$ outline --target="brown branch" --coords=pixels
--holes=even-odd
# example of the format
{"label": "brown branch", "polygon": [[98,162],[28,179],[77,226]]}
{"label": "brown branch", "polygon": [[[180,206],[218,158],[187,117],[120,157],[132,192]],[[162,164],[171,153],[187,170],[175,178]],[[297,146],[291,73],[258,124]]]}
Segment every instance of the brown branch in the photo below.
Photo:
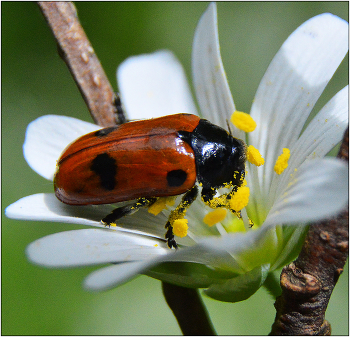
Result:
{"label": "brown branch", "polygon": [[76,9],[72,2],[38,2],[40,8],[52,31],[57,42],[60,54],[67,65],[79,89],[95,123],[102,126],[112,126],[116,124],[116,117],[117,108],[114,103],[115,101],[115,94],[101,65],[78,19]]}
{"label": "brown branch", "polygon": [[174,285],[164,282],[162,282],[163,293],[169,306],[172,310],[184,335],[198,335],[202,336],[213,335],[217,335],[212,325],[199,293],[197,289],[186,288]]}
{"label": "brown branch", "polygon": [[[348,209],[332,219],[323,221],[311,226],[300,254],[296,260],[284,268],[281,274],[282,295],[276,300],[275,305],[277,311],[275,321],[272,327],[271,335],[330,335],[331,331],[330,325],[325,319],[325,314],[330,297],[346,262],[348,255],[348,239],[349,235],[348,222]],[[338,157],[348,162],[349,138],[348,129],[345,133]]]}

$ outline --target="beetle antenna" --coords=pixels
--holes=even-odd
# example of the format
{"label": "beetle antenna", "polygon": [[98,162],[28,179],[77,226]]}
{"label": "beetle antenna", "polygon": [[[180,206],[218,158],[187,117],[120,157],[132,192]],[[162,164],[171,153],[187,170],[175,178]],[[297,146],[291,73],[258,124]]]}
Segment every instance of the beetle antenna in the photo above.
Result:
{"label": "beetle antenna", "polygon": [[117,124],[123,124],[127,122],[127,121],[123,107],[120,97],[120,96],[116,91],[114,94],[114,98],[113,103],[116,109],[116,114]]}
{"label": "beetle antenna", "polygon": [[226,121],[229,132],[230,135],[233,136],[232,133],[229,123],[228,119],[226,119]]}

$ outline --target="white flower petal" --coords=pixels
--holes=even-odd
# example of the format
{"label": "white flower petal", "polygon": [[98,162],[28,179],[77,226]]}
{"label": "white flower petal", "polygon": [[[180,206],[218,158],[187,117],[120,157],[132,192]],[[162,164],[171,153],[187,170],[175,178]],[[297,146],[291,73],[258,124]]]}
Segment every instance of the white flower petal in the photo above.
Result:
{"label": "white flower petal", "polygon": [[[167,262],[171,261],[180,262],[191,262],[191,259],[188,258],[190,250],[195,251],[200,254],[203,250],[200,247],[194,246],[200,249],[193,250],[194,247],[178,250],[178,251],[167,249],[165,254],[149,259],[141,260],[143,261],[128,262],[102,268],[90,274],[85,280],[84,285],[89,290],[100,291],[109,289],[120,285],[124,283],[137,275],[145,272],[160,262]],[[194,256],[196,260],[204,260],[206,265],[210,265],[210,260],[201,259],[200,255]],[[206,253],[210,257],[210,251],[204,249]],[[218,257],[219,261],[220,257]]]}
{"label": "white flower petal", "polygon": [[[208,8],[202,16],[196,28],[193,44],[192,59],[192,64],[193,80],[197,98],[200,108],[203,117],[208,119],[215,124],[220,126],[226,129],[226,120],[230,120],[232,113],[236,110],[225,73],[221,58],[218,35],[217,20],[217,12],[215,3],[211,3]],[[238,130],[233,126],[233,134],[239,138],[243,138],[244,134]]]}
{"label": "white flower petal", "polygon": [[[88,225],[102,228],[106,228],[101,222],[102,219],[116,208],[130,202],[122,203],[116,205],[97,205],[73,206],[65,204],[59,201],[54,194],[44,193],[40,193],[22,198],[14,203],[8,206],[5,211],[6,216],[13,219],[35,221],[57,222]],[[145,236],[151,236],[163,238],[166,232],[164,227],[167,221],[167,217],[162,213],[156,216],[151,214],[145,209],[140,209],[137,213],[123,218],[118,221],[117,227],[111,226],[108,230],[136,233]]]}
{"label": "white flower petal", "polygon": [[92,265],[106,263],[113,263],[148,259],[162,255],[168,254],[170,250],[163,241],[154,238],[128,233],[124,233],[113,231],[106,229],[81,229],[56,233],[41,238],[31,243],[27,248],[27,253],[28,259],[37,264],[48,267],[71,267]]}
{"label": "white flower petal", "polygon": [[[258,229],[247,233],[232,233],[219,237],[203,237],[195,246],[189,247],[184,250],[180,250],[176,254],[168,256],[163,260],[172,261],[185,261],[204,264],[211,267],[229,271],[233,273],[242,274],[251,270],[261,263],[270,263],[270,260],[274,258],[276,251],[268,251],[268,255],[261,256],[262,249],[266,252],[265,246],[276,248],[277,245],[271,240],[276,240],[276,234],[274,229],[268,228],[263,226]],[[251,252],[251,247],[255,248]],[[259,253],[255,255],[254,251]]]}
{"label": "white flower petal", "polygon": [[[348,115],[349,111],[348,106],[348,86],[346,86],[333,97],[312,120],[294,146],[291,150],[290,166],[298,167],[306,157],[311,158],[323,157],[335,146],[342,140],[345,131],[348,125]],[[299,160],[293,162],[293,153]]]}
{"label": "white flower petal", "polygon": [[[262,235],[261,231],[257,231],[248,236],[240,233],[236,235],[228,235],[225,237],[212,237],[202,239],[200,243],[192,247],[180,248],[177,251],[168,249],[168,253],[155,258],[136,262],[121,264],[114,266],[109,266],[96,271],[89,275],[85,282],[85,286],[91,290],[105,290],[122,284],[138,274],[145,272],[160,262],[189,262],[200,263],[215,268],[219,268],[233,272],[242,273],[245,271],[232,256],[232,254],[241,252],[249,244],[256,241]],[[228,245],[231,251],[227,250]]]}
{"label": "white flower petal", "polygon": [[123,104],[128,115],[129,119],[140,119],[156,117],[179,113],[186,113],[197,114],[185,73],[180,63],[170,51],[163,50],[151,54],[147,54],[131,57],[126,60],[118,67],[117,74],[118,84]]}
{"label": "white flower petal", "polygon": [[84,285],[87,290],[98,291],[108,290],[109,289],[120,285],[126,282],[135,277],[139,274],[143,272],[155,264],[155,260],[147,261],[128,262],[110,266],[105,267],[94,272],[89,275],[84,281]]}
{"label": "white flower petal", "polygon": [[289,160],[288,166],[284,172],[280,175],[274,174],[269,196],[270,202],[270,207],[274,201],[274,195],[278,193],[277,189],[285,188],[295,168],[300,167],[306,160],[324,157],[330,150],[342,140],[345,131],[348,125],[348,85],[333,97],[312,120],[295,144],[291,149],[291,156]]}
{"label": "white flower petal", "polygon": [[36,119],[28,125],[25,140],[23,147],[24,157],[31,168],[40,175],[47,179],[52,180],[55,172],[56,162],[67,145],[79,137],[85,134],[101,128],[102,127],[70,117],[51,115],[46,115]]}
{"label": "white flower petal", "polygon": [[[141,261],[136,269],[129,270],[128,266],[117,268],[107,267],[106,271],[100,270],[93,273],[96,277],[93,282],[98,287],[107,288],[121,284],[134,275],[131,273],[142,273],[160,262],[190,262],[202,264],[215,268],[220,268],[224,270],[228,270],[233,272],[242,273],[246,271],[240,264],[231,254],[240,253],[247,243],[255,242],[257,234],[254,232],[252,236],[242,234],[236,235],[230,235],[224,239],[223,237],[213,237],[202,239],[199,244],[189,247],[180,247],[177,251],[166,249],[164,254],[154,259]],[[105,280],[107,285],[101,286],[100,279],[105,279],[105,272],[114,274],[109,276],[109,281]],[[227,245],[231,250],[226,249]]]}
{"label": "white flower petal", "polygon": [[[276,254],[278,249],[277,244],[278,238],[278,234],[275,228],[267,228],[263,226],[258,229],[247,233],[243,232],[231,233],[221,236],[216,236],[202,237],[196,245],[184,249],[180,249],[174,254],[162,258],[163,261],[191,262],[203,264],[211,267],[229,271],[233,273],[242,274],[256,267],[255,263],[257,259],[264,264],[270,262]],[[269,246],[268,252],[264,247]],[[262,256],[262,249],[266,254]],[[251,252],[251,247],[255,248]],[[271,251],[271,247],[276,250]],[[254,251],[259,253],[255,254]]]}
{"label": "white flower petal", "polygon": [[339,159],[333,158],[324,158],[311,160],[302,165],[298,170],[285,191],[279,196],[270,211],[265,221],[264,226],[283,224],[303,223],[328,218],[340,212],[346,205],[348,201],[348,165]]}
{"label": "white flower petal", "polygon": [[163,255],[142,261],[109,266],[96,271],[89,275],[85,282],[85,286],[89,289],[94,290],[105,290],[120,285],[135,276],[136,274],[143,273],[151,268],[155,265],[161,262],[188,262],[201,263],[212,268],[217,268],[239,274],[250,270],[245,261],[240,266],[239,254],[243,251],[245,251],[247,246],[257,245],[266,243],[266,229],[260,229],[248,234],[244,233],[230,234],[223,237],[211,237],[201,239],[200,243],[194,246],[183,249],[181,248],[175,252],[175,250],[169,250]]}
{"label": "white flower petal", "polygon": [[48,221],[80,224],[96,226],[101,226],[100,221],[108,212],[105,207],[105,205],[99,206],[70,206],[63,203],[58,200],[52,192],[52,194],[46,193],[39,193],[22,198],[7,207],[5,211],[6,216],[13,219],[37,221]]}
{"label": "white flower petal", "polygon": [[183,249],[181,248],[177,251],[168,249],[168,253],[152,259],[148,259],[143,261],[120,264],[113,266],[109,266],[96,271],[89,275],[85,282],[86,289],[94,290],[105,290],[122,284],[138,274],[145,272],[160,262],[188,262],[201,263],[212,268],[220,268],[224,271],[227,270],[233,273],[244,273],[246,270],[240,266],[233,256],[237,253],[238,254],[245,249],[247,244],[253,243],[259,241],[264,235],[264,231],[259,230],[248,235],[240,233],[236,235],[228,235],[225,237],[217,237],[205,238],[201,240],[200,244]]}
{"label": "white flower petal", "polygon": [[[202,238],[196,245],[189,247],[185,247],[185,249],[180,249],[175,254],[167,256],[163,261],[176,262],[190,262],[202,264],[215,268],[221,268],[221,269],[239,272],[244,272],[244,268],[240,265],[240,261],[235,259],[230,252],[222,248],[223,237],[214,236]],[[236,244],[235,249],[239,250],[239,247],[242,247],[241,242],[246,242],[243,235],[242,236],[238,235],[237,238],[230,235],[230,237]]]}
{"label": "white flower petal", "polygon": [[250,113],[257,123],[258,127],[255,131],[249,134],[250,144],[258,148],[265,160],[265,164],[259,172],[260,177],[263,182],[263,194],[267,195],[272,177],[274,164],[283,147],[290,147],[295,143],[306,120],[315,103],[347,52],[348,48],[348,24],[343,20],[331,14],[321,14],[309,20],[296,29],[285,42],[272,61],[260,84]]}

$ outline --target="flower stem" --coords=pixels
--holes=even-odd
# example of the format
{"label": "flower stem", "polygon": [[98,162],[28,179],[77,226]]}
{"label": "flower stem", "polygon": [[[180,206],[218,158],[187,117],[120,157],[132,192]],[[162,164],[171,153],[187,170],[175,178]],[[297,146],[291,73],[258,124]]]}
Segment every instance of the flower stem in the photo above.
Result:
{"label": "flower stem", "polygon": [[163,293],[168,304],[175,316],[184,335],[217,335],[213,327],[203,302],[197,289],[186,288],[174,285],[164,282],[162,282]]}
{"label": "flower stem", "polygon": [[282,291],[280,286],[280,282],[279,280],[273,272],[269,272],[267,277],[263,285],[265,288],[271,295],[274,299],[281,295]]}

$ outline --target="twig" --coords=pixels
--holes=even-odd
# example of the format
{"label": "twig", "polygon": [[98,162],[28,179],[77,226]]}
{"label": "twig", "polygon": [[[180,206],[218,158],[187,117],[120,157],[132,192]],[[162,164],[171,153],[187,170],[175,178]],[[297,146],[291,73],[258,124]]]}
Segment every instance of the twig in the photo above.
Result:
{"label": "twig", "polygon": [[[275,305],[277,311],[276,318],[271,331],[271,335],[330,335],[331,331],[330,325],[324,318],[328,303],[334,287],[338,280],[348,256],[348,239],[349,235],[348,224],[348,210],[344,210],[338,217],[311,225],[299,257],[292,263],[284,268],[281,274],[282,295],[276,300]],[[348,161],[349,139],[348,129],[345,133],[339,153],[338,158]]]}
{"label": "twig", "polygon": [[162,285],[163,289],[163,293],[169,306],[172,310],[184,335],[198,335],[202,336],[211,335],[217,335],[212,325],[197,289],[186,288],[163,282]]}
{"label": "twig", "polygon": [[72,2],[37,2],[51,29],[57,42],[60,54],[67,65],[79,89],[95,123],[102,126],[112,126],[116,124],[116,115],[117,109],[114,103],[115,99],[115,94],[101,65],[78,19],[76,9]]}

